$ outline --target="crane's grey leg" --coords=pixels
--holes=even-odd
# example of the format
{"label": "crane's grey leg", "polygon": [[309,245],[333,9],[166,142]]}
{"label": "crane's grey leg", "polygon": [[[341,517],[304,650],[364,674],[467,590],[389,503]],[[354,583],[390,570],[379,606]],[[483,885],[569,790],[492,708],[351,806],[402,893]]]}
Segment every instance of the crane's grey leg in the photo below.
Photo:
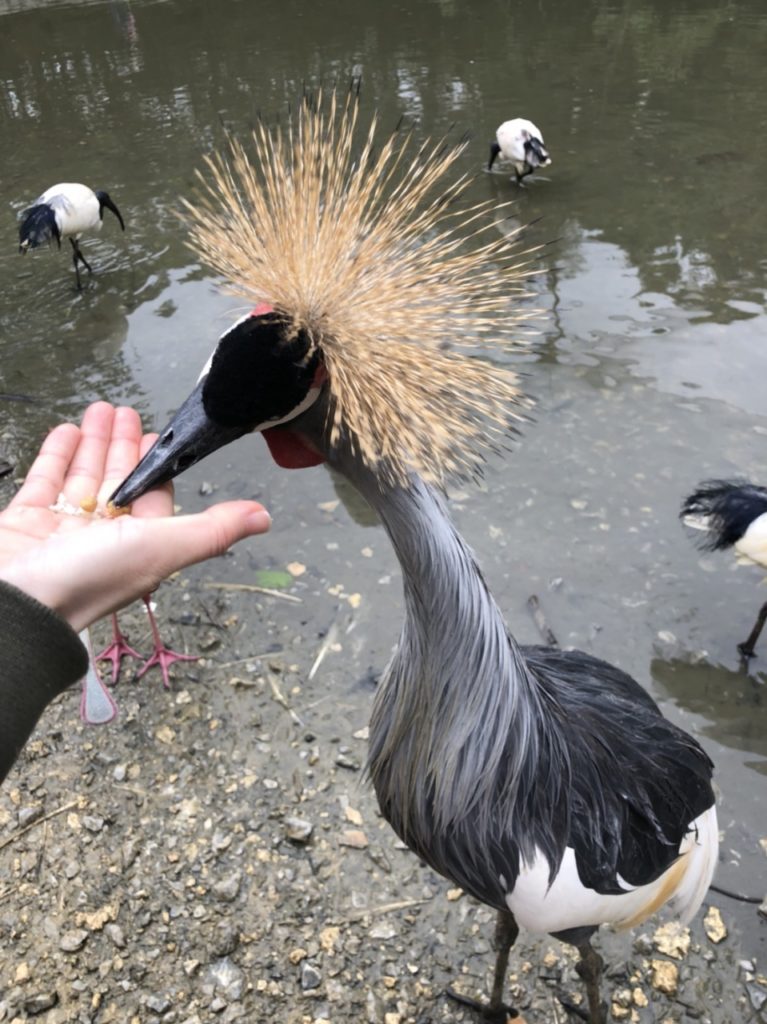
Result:
{"label": "crane's grey leg", "polygon": [[518,936],[519,928],[513,915],[508,911],[499,911],[496,925],[495,940],[497,953],[492,990],[489,1003],[485,1004],[479,1001],[455,992],[451,987],[446,990],[446,994],[456,1001],[480,1012],[484,1019],[495,1024],[506,1024],[509,1018],[513,1019],[519,1016],[518,1010],[503,1003],[503,997],[510,951]]}
{"label": "crane's grey leg", "polygon": [[738,650],[744,658],[749,658],[754,656],[754,652],[755,645],[767,620],[767,601],[759,611],[754,627],[746,640],[738,645]]}
{"label": "crane's grey leg", "polygon": [[575,966],[578,973],[585,983],[589,1010],[589,1024],[606,1024],[600,994],[600,984],[603,966],[603,959],[594,949],[588,939],[577,947],[580,954],[580,962]]}
{"label": "crane's grey leg", "polygon": [[73,249],[73,261],[76,273],[78,291],[82,289],[81,281],[79,273],[78,262],[82,262],[90,274],[92,274],[92,268],[85,258],[76,239],[70,237],[70,241]]}
{"label": "crane's grey leg", "polygon": [[560,996],[559,1001],[567,1011],[577,1016],[588,1024],[605,1024],[606,1018],[600,995],[600,984],[603,966],[603,959],[592,947],[591,938],[598,929],[594,927],[584,927],[553,933],[554,937],[577,948],[581,957],[576,967],[576,971],[585,983],[588,1006],[588,1012],[583,1008]]}

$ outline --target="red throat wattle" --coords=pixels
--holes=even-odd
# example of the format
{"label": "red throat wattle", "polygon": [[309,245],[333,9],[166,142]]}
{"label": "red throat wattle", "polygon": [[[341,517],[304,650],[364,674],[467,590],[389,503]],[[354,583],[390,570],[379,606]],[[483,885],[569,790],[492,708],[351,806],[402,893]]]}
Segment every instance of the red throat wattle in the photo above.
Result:
{"label": "red throat wattle", "polygon": [[274,460],[281,468],[294,469],[307,468],[321,464],[325,461],[322,455],[309,446],[300,435],[286,427],[265,428],[262,432]]}

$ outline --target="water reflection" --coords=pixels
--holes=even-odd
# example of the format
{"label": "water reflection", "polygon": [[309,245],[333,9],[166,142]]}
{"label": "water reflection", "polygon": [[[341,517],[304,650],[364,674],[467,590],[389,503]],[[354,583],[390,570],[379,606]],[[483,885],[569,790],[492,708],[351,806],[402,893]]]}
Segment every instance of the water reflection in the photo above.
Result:
{"label": "water reflection", "polygon": [[662,696],[671,698],[678,704],[705,719],[706,723],[701,728],[701,733],[729,747],[759,757],[745,760],[746,765],[759,773],[767,775],[767,673],[758,670],[754,675],[702,660],[678,656],[664,660],[656,657],[651,664],[651,674]]}

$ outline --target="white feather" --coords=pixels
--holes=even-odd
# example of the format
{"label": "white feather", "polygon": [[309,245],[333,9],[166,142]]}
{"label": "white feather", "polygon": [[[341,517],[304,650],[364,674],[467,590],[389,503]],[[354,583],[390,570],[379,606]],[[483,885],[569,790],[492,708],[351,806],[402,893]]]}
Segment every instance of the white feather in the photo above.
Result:
{"label": "white feather", "polygon": [[[659,909],[660,903],[665,904],[683,921],[689,920],[697,911],[711,882],[716,864],[718,845],[718,830],[716,808],[712,806],[690,825],[688,832],[679,849],[679,856],[685,860],[683,869],[676,862],[654,882],[636,888],[626,885],[626,892],[618,895],[602,895],[587,887],[580,881],[573,848],[567,847],[559,872],[549,887],[549,863],[539,850],[533,861],[522,866],[513,890],[506,897],[507,905],[520,925],[533,932],[554,933],[591,924],[606,924],[616,928],[634,926]],[[681,878],[674,878],[682,869]]]}
{"label": "white feather", "polygon": [[736,542],[734,546],[739,555],[743,559],[767,568],[767,513],[763,513],[751,523],[741,538]]}
{"label": "white feather", "polygon": [[[528,157],[524,144],[531,138],[537,139],[540,144],[544,144],[543,135],[534,123],[524,118],[515,118],[501,124],[497,130],[496,137],[502,158],[513,163],[519,174],[523,174],[529,168]],[[549,157],[541,166],[546,166],[552,162]]]}
{"label": "white feather", "polygon": [[84,231],[101,231],[102,221],[99,201],[93,190],[83,184],[75,183],[60,183],[49,188],[37,199],[36,204],[47,204],[52,208],[62,237],[73,237],[78,239]]}

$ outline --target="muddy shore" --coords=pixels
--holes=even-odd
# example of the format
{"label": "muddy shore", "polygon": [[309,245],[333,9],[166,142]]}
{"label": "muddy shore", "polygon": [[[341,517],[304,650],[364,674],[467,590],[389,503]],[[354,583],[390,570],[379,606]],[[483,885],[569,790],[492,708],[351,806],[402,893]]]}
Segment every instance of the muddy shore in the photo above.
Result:
{"label": "muddy shore", "polygon": [[[377,666],[365,669],[353,649],[356,595],[340,585],[326,599],[328,628],[318,630],[306,617],[304,601],[329,584],[292,562],[293,583],[274,594],[221,587],[222,563],[181,576],[160,589],[156,598],[173,645],[205,654],[201,662],[176,666],[173,690],[164,692],[158,675],[132,682],[129,663],[115,693],[121,709],[116,724],[96,730],[79,724],[76,693],[66,694],[48,713],[0,795],[0,869],[2,873],[0,1021],[136,1022],[278,1021],[287,1024],[419,1024],[470,1021],[473,1015],[442,995],[448,983],[474,996],[486,993],[492,974],[493,914],[431,872],[403,847],[380,816],[364,774],[368,714]],[[611,1020],[640,1024],[696,1021],[723,1024],[767,1019],[767,979],[740,944],[737,914],[757,911],[718,897],[708,902],[688,932],[649,923],[632,936],[600,935]],[[522,936],[512,957],[509,995],[528,1024],[571,1021],[557,998],[582,999],[571,950],[552,940]],[[149,641],[145,614],[135,605],[120,620],[133,643],[143,650]],[[108,640],[106,629],[97,628],[96,641]],[[223,563],[231,577],[236,559]]]}

